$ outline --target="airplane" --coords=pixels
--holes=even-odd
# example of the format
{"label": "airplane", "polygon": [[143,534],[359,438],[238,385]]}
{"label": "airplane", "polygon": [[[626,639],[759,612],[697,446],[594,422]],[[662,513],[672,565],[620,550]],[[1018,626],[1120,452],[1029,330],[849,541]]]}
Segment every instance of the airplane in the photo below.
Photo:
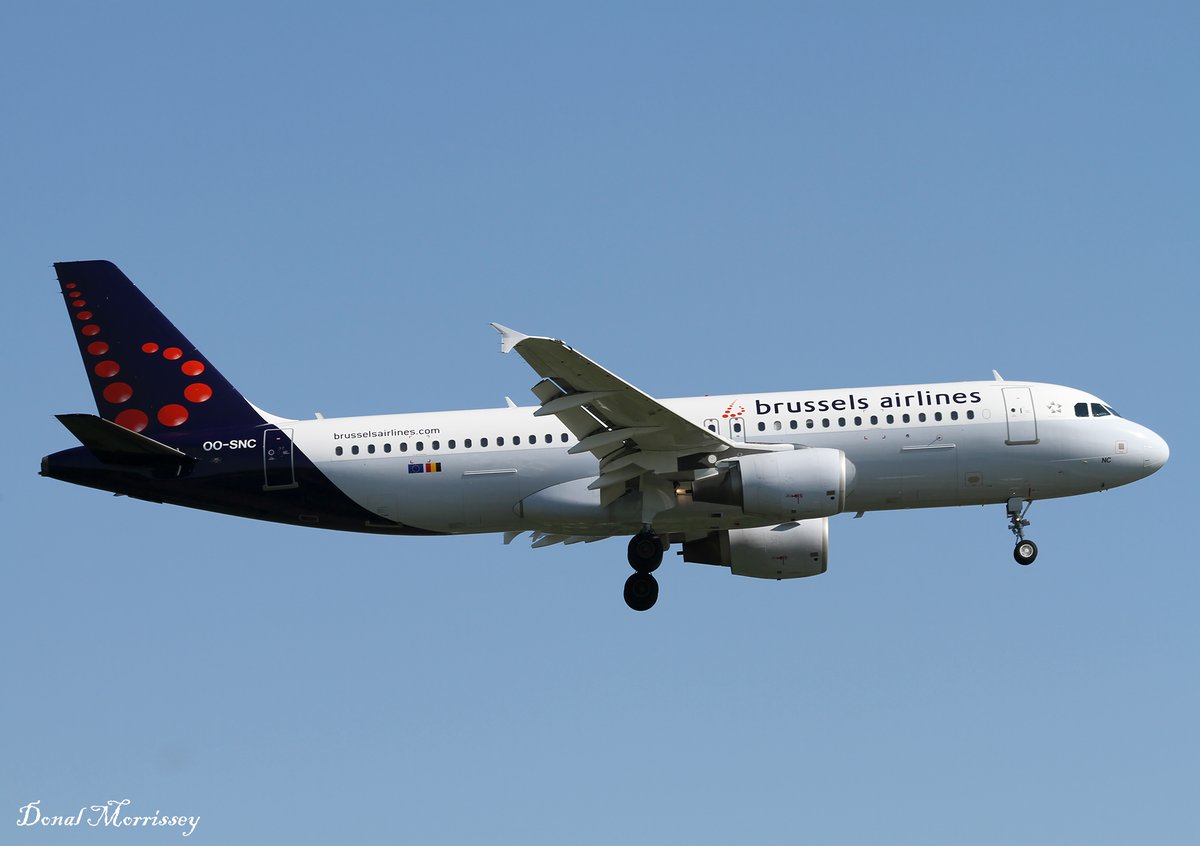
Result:
{"label": "airplane", "polygon": [[830,517],[841,513],[1003,503],[1018,564],[1031,564],[1039,550],[1025,535],[1032,502],[1105,490],[1140,480],[1165,466],[1170,450],[1163,439],[1092,394],[1066,386],[1003,379],[993,370],[993,380],[655,399],[556,338],[529,336],[497,323],[502,352],[517,352],[537,375],[534,406],[410,413],[337,418],[291,419],[268,413],[248,402],[126,276],[108,260],[55,263],[54,267],[99,413],[56,416],[82,445],[43,457],[41,475],[138,499],[299,526],[394,535],[501,533],[506,544],[529,532],[534,549],[629,536],[625,603],[636,612],[654,607],[660,589],[654,573],[673,544],[685,562],[727,567],[734,575],[779,580],[819,575],[828,569]]}

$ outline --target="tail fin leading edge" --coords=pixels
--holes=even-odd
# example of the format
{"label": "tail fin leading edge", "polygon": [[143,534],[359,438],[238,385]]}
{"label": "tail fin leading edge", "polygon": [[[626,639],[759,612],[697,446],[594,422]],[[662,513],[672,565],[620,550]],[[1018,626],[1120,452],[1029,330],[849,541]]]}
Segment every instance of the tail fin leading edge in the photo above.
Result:
{"label": "tail fin leading edge", "polygon": [[240,424],[263,424],[262,417],[220,373],[115,265],[107,261],[55,262],[55,269],[100,416],[132,431],[152,435],[193,428],[215,428]]}

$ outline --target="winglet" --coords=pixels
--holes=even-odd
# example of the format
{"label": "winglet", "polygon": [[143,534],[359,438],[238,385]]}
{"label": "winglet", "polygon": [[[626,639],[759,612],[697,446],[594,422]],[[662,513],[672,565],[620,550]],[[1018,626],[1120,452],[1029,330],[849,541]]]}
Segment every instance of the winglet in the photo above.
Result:
{"label": "winglet", "polygon": [[528,336],[510,328],[497,323],[489,324],[501,334],[501,353],[509,353],[514,347]]}

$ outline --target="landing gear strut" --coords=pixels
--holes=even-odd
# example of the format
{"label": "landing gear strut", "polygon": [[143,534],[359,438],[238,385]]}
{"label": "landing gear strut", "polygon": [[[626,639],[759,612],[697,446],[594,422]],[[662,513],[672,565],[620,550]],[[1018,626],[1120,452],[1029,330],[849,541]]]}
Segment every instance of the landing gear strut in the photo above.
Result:
{"label": "landing gear strut", "polygon": [[1016,562],[1021,565],[1029,565],[1036,559],[1038,552],[1036,544],[1024,537],[1024,528],[1030,526],[1030,521],[1024,518],[1032,503],[1032,499],[1026,504],[1022,498],[1016,497],[1008,500],[1007,510],[1010,520],[1009,528],[1017,539],[1013,554]]}
{"label": "landing gear strut", "polygon": [[635,572],[626,581],[624,589],[624,598],[630,608],[637,611],[648,611],[657,601],[659,589],[658,582],[652,574],[661,564],[663,553],[662,539],[648,527],[630,539],[628,550],[628,562]]}

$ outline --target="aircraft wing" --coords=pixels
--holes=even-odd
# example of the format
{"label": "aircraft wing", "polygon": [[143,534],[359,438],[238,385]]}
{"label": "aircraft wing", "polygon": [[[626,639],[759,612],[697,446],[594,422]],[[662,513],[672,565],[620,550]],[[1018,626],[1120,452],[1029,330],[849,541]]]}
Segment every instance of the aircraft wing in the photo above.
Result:
{"label": "aircraft wing", "polygon": [[543,379],[531,389],[542,404],[534,416],[556,416],[579,441],[568,450],[573,453],[590,452],[600,461],[600,474],[590,487],[601,491],[602,504],[609,504],[625,492],[627,482],[649,472],[664,479],[696,478],[696,474],[716,475],[708,456],[719,454],[723,457],[779,449],[776,445],[735,443],[681,416],[652,397],[555,338],[528,336],[494,322],[492,326],[501,334],[501,352],[516,351]]}

